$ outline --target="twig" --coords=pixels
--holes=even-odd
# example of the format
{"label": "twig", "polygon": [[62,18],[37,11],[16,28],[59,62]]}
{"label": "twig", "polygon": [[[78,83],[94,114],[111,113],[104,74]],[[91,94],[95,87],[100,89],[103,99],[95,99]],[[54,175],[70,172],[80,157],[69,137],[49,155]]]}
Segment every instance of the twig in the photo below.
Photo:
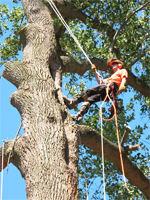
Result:
{"label": "twig", "polygon": [[13,143],[12,148],[9,154],[7,165],[7,174],[8,172],[8,168],[10,160],[11,155],[13,151],[14,146],[16,142],[18,134],[19,134],[22,124],[22,120],[21,123],[19,127],[18,131],[16,135]]}
{"label": "twig", "polygon": [[144,56],[145,56],[146,52],[144,50],[144,44],[147,38],[149,38],[150,34],[148,34],[144,39],[142,43],[142,54],[137,58],[130,64],[126,67],[129,68],[131,68],[134,64]]}
{"label": "twig", "polygon": [[129,132],[131,129],[128,125],[127,127],[126,124],[124,124],[125,128],[126,128],[123,136],[121,140],[121,145],[122,147],[127,137]]}
{"label": "twig", "polygon": [[130,68],[139,60],[144,56],[145,56],[146,53],[144,52],[130,64],[125,68]]}
{"label": "twig", "polygon": [[110,47],[110,53],[112,56],[114,44],[117,36],[119,35],[120,31],[126,24],[135,13],[141,10],[150,3],[150,1],[147,2],[142,6],[133,12],[123,23],[115,34],[113,38],[113,40]]}
{"label": "twig", "polygon": [[128,151],[134,151],[140,149],[140,145],[139,144],[135,145],[129,145],[129,144],[123,148]]}

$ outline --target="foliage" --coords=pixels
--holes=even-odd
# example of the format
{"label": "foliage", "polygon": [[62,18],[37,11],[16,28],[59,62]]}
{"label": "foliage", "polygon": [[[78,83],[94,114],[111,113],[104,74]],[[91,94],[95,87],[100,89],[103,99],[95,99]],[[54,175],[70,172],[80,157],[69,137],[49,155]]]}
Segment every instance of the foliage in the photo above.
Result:
{"label": "foliage", "polygon": [[[89,57],[94,57],[106,59],[109,57],[109,50],[113,37],[113,32],[117,31],[124,22],[133,12],[133,11],[142,6],[145,1],[141,0],[125,1],[127,0],[98,0],[78,0],[75,5],[87,16],[86,25],[78,19],[70,19],[68,23],[72,31],[79,41]],[[150,6],[147,6],[141,11],[135,14],[123,28],[120,33],[115,42],[114,49],[117,49],[115,56],[116,56],[124,62],[126,68],[143,81],[143,83],[150,85],[149,77],[150,73],[149,61],[150,53],[149,47],[150,43],[148,39],[149,27]],[[0,35],[2,38],[6,35],[4,42],[1,42],[1,66],[7,61],[11,59],[16,60],[21,47],[19,41],[18,32],[26,23],[22,7],[13,7],[9,13],[8,7],[2,3],[0,6]],[[89,190],[96,183],[98,183],[92,195],[91,199],[103,199],[102,186],[102,172],[101,157],[86,147],[82,147],[82,153],[80,146],[79,157],[79,179],[81,183],[80,192],[80,199],[86,199],[85,184],[85,176]],[[122,109],[122,113],[118,117],[120,137],[123,135],[124,129],[124,123],[129,125],[134,122],[139,111],[141,112],[141,118],[147,118],[149,111],[150,105],[148,97],[146,98],[129,86],[127,86],[127,91],[130,97],[126,103],[123,95],[119,95],[119,105]],[[113,164],[106,160],[105,159],[106,192],[110,199],[140,199],[145,199],[142,193],[128,182],[130,193],[126,192],[124,185],[122,181],[122,176]],[[136,125],[125,142],[133,145],[140,143],[142,151],[131,153],[129,155],[130,159],[148,176],[148,159],[150,159],[148,146],[146,142],[150,137],[147,133],[148,126],[147,128],[146,122],[144,125]],[[68,94],[69,97],[74,97],[87,88],[96,84],[94,81],[94,74],[90,71],[85,73],[82,77],[75,74],[63,73],[63,91]],[[59,40],[61,46],[61,50],[66,52],[66,54],[78,59],[79,60],[84,58],[81,50],[77,47],[72,38],[66,31]],[[89,111],[81,124],[89,126],[101,133],[98,113],[99,111],[99,103],[91,106]],[[103,123],[104,135],[107,139],[116,144],[117,144],[115,125],[114,121],[112,121]],[[110,105],[105,105],[103,111],[104,117],[108,118],[109,114],[107,110]],[[63,26],[56,17],[54,21],[54,26]],[[138,62],[132,66],[132,63],[138,58]],[[93,23],[97,23],[97,28],[93,28]],[[110,74],[103,72],[104,78]],[[79,111],[79,107],[75,107],[75,112]],[[84,174],[83,162],[83,158],[84,160],[85,173]],[[15,0],[12,2],[17,3],[20,1]],[[145,132],[147,137],[143,137]]]}
{"label": "foliage", "polygon": [[21,49],[21,47],[19,35],[18,33],[21,29],[21,28],[27,23],[23,21],[24,16],[24,12],[21,6],[17,7],[16,9],[14,6],[10,12],[7,6],[3,4],[1,4],[0,7],[0,35],[3,39],[4,34],[6,35],[5,39],[3,43],[2,42],[0,43],[1,57],[0,66],[1,66],[7,61],[11,59],[15,60],[19,59],[17,58],[19,53],[19,52]]}

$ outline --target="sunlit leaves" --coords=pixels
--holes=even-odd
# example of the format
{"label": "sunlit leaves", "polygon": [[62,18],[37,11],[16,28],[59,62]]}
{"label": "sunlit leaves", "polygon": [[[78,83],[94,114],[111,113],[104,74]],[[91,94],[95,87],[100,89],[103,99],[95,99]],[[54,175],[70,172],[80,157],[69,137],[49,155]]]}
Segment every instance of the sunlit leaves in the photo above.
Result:
{"label": "sunlit leaves", "polygon": [[[20,7],[15,8],[14,6],[11,11],[10,13],[9,10],[6,5],[1,4],[0,6],[1,12],[1,16],[2,20],[0,25],[0,29],[2,33],[1,35],[5,34],[9,36],[6,36],[4,41],[2,42],[0,47],[1,51],[1,58],[0,65],[2,66],[6,61],[10,59],[17,60],[18,53],[21,49],[20,38],[18,34],[18,31],[27,23],[23,22],[24,14],[24,12],[22,8]],[[9,19],[9,24],[8,22]],[[9,31],[8,33],[6,32]]]}

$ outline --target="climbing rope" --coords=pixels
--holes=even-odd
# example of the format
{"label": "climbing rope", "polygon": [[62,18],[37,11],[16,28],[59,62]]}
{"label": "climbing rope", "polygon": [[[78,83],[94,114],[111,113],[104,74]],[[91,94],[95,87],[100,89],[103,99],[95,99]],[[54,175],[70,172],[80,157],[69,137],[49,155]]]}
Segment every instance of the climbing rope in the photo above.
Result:
{"label": "climbing rope", "polygon": [[[115,99],[114,98],[114,94],[113,97],[113,102],[111,99],[109,93],[109,89],[110,91],[109,85],[106,89],[106,94],[105,99],[104,99],[99,112],[99,115],[102,116],[101,112],[102,114],[102,108],[107,99],[108,98],[112,105],[114,109],[114,112],[115,110],[116,112],[115,102],[114,104]],[[107,119],[102,118],[102,120],[107,121],[108,121],[112,120],[115,116],[115,112],[114,113],[114,114],[111,118]]]}
{"label": "climbing rope", "polygon": [[[1,200],[2,200],[2,193],[3,193],[3,162],[4,162],[4,145],[2,146],[2,162],[1,163],[2,163],[1,165],[1,169],[2,171],[1,171]],[[4,143],[5,144],[5,143]]]}
{"label": "climbing rope", "polygon": [[121,164],[121,168],[123,176],[125,186],[128,191],[127,183],[125,177],[125,172],[124,167],[122,154],[120,141],[119,136],[118,121],[117,120],[116,107],[115,110],[115,122],[117,135],[118,145],[120,157]]}
{"label": "climbing rope", "polygon": [[63,24],[70,34],[76,43],[83,53],[91,65],[92,67],[93,64],[85,52],[75,36],[74,35],[71,30],[70,27],[69,27],[64,19],[55,5],[52,0],[48,0],[49,3],[52,8]]}
{"label": "climbing rope", "polygon": [[22,125],[22,120],[18,130],[13,143],[12,148],[9,154],[7,165],[7,174],[8,172],[8,168],[10,160],[11,154],[12,156],[13,149],[17,139],[19,133]]}
{"label": "climbing rope", "polygon": [[[104,100],[100,108],[99,114],[101,118],[101,141],[103,137],[102,131],[103,133],[102,128],[102,120],[107,121],[109,121],[113,119],[114,118],[115,118],[115,122],[117,135],[118,147],[120,156],[121,168],[123,176],[125,186],[128,191],[129,191],[127,185],[127,183],[125,177],[125,172],[124,167],[122,154],[120,141],[119,136],[119,131],[118,127],[117,114],[115,104],[114,93],[113,96],[113,102],[111,99],[109,95],[109,89],[110,91],[109,85],[106,89],[106,95]],[[110,119],[106,119],[102,118],[102,109],[104,102],[106,102],[107,97],[109,99],[112,104],[112,105],[114,109],[114,114]],[[104,160],[103,162],[103,169],[104,167]],[[103,171],[103,178],[104,176],[104,169]],[[103,156],[102,154],[102,160],[103,158],[104,154]],[[104,185],[105,183],[103,179]],[[103,146],[101,147],[103,148]],[[102,150],[103,153],[103,149]]]}
{"label": "climbing rope", "polygon": [[101,145],[102,157],[102,161],[103,175],[103,188],[104,196],[104,200],[106,200],[106,196],[105,187],[105,178],[104,165],[104,154],[103,141],[103,132],[102,119],[102,111],[101,113],[101,117],[100,115],[101,119]]}

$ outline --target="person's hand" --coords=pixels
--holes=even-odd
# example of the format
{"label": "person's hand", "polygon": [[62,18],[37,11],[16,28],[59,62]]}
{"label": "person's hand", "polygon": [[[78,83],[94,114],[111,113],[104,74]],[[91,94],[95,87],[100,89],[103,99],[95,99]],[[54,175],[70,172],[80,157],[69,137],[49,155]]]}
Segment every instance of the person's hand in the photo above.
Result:
{"label": "person's hand", "polygon": [[94,72],[96,70],[96,66],[93,64],[91,67],[91,68]]}
{"label": "person's hand", "polygon": [[121,84],[120,86],[117,94],[119,94],[121,92],[125,91],[126,88],[124,84]]}

